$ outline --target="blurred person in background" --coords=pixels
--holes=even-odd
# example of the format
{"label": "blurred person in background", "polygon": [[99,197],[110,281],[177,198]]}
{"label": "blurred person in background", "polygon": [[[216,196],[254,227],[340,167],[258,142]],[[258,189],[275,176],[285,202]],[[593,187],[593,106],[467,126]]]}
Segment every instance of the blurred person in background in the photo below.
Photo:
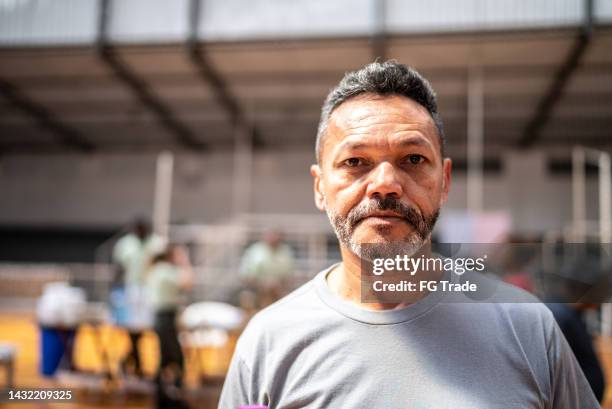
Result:
{"label": "blurred person in background", "polygon": [[603,401],[606,387],[605,376],[601,363],[598,358],[592,336],[586,324],[588,314],[597,312],[601,303],[607,300],[609,269],[602,266],[601,256],[598,251],[599,245],[573,243],[568,247],[567,243],[558,243],[556,257],[556,267],[541,276],[549,277],[545,290],[546,305],[551,310],[556,321],[564,335],[593,391],[599,402]]}
{"label": "blurred person in background", "polygon": [[584,320],[584,315],[587,311],[597,309],[599,306],[595,304],[579,303],[546,303],[547,307],[551,310],[557,322],[576,358],[595,395],[599,402],[603,401],[605,390],[605,378],[603,370],[598,358],[593,344],[593,340],[588,330]]}
{"label": "blurred person in background", "polygon": [[121,305],[121,313],[115,314],[115,320],[117,324],[127,329],[130,341],[130,349],[121,366],[124,371],[133,373],[138,376],[142,376],[142,371],[138,344],[144,330],[150,326],[151,322],[150,312],[145,301],[145,276],[155,254],[161,252],[166,244],[163,238],[153,233],[149,221],[143,218],[138,218],[134,222],[129,233],[120,238],[114,246],[112,256],[113,261],[118,268],[118,275],[123,278],[117,281],[123,284],[115,288],[110,302],[116,306]]}
{"label": "blurred person in background", "polygon": [[185,407],[181,395],[181,390],[184,372],[184,358],[179,340],[176,322],[178,310],[183,300],[184,293],[193,287],[193,272],[186,249],[176,245],[169,245],[166,250],[155,257],[146,279],[148,299],[154,313],[154,323],[153,327],[158,337],[160,350],[160,363],[156,378],[157,390],[157,408],[166,408]]}
{"label": "blurred person in background", "polygon": [[294,268],[294,258],[292,248],[283,241],[283,235],[277,230],[269,230],[263,236],[263,240],[254,243],[246,249],[241,261],[240,270],[241,277],[248,291],[255,293],[255,302],[259,308],[269,305],[284,295],[288,287],[289,281]]}

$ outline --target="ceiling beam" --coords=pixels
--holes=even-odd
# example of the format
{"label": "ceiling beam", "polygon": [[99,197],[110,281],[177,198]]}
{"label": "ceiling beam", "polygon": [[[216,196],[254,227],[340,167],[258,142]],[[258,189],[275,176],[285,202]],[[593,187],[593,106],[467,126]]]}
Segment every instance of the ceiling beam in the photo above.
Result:
{"label": "ceiling beam", "polygon": [[259,147],[263,146],[263,141],[261,137],[261,131],[257,129],[256,125],[247,118],[246,114],[237,97],[233,95],[222,75],[217,71],[202,48],[198,40],[198,33],[200,25],[201,6],[202,0],[191,0],[188,17],[190,30],[187,42],[187,48],[190,60],[194,66],[199,76],[212,90],[215,98],[219,104],[228,114],[233,126],[237,129],[244,129],[250,137],[254,147]]}
{"label": "ceiling beam", "polygon": [[34,119],[37,124],[43,129],[49,131],[61,144],[81,152],[91,152],[95,150],[95,146],[89,141],[77,130],[66,125],[56,118],[54,114],[44,106],[29,98],[14,85],[5,80],[0,79],[0,94],[14,106],[22,112]]}
{"label": "ceiling beam", "polygon": [[147,83],[118,56],[114,48],[108,40],[108,29],[111,7],[111,0],[100,0],[100,6],[99,25],[97,51],[102,61],[112,70],[115,75],[137,98],[143,105],[157,117],[159,123],[174,136],[179,143],[186,148],[200,151],[205,150],[206,146],[190,129],[175,116],[170,107],[165,104],[150,88]]}
{"label": "ceiling beam", "polygon": [[[250,71],[235,72],[225,75],[225,79],[235,85],[265,84],[292,84],[296,83],[319,84],[333,86],[341,79],[343,72],[333,69],[322,68],[316,71],[311,70],[294,72]],[[75,83],[81,86],[95,85],[106,86],[112,81],[116,81],[113,74],[106,75],[83,73],[64,76],[58,76],[50,74],[35,74],[16,77],[15,81],[28,84],[28,87],[45,88],[72,87]],[[495,66],[483,66],[487,78],[545,77],[549,78],[558,66],[547,64],[516,63],[511,65]],[[443,67],[422,67],[414,66],[431,81],[456,79],[464,75],[465,66]],[[195,80],[181,72],[168,72],[164,73],[149,73],[146,78],[157,85],[179,85],[194,84]],[[580,69],[582,74],[595,75],[610,74],[612,70],[612,63],[607,61],[591,61]],[[0,50],[0,59],[7,58],[4,53]],[[156,46],[150,46],[152,53]],[[43,57],[41,64],[45,63]]]}
{"label": "ceiling beam", "polygon": [[555,107],[561,99],[568,83],[579,66],[582,59],[588,47],[591,42],[593,29],[593,0],[584,0],[585,8],[584,22],[572,48],[559,68],[554,77],[549,87],[538,104],[534,114],[527,124],[518,143],[519,147],[528,148],[534,145],[541,136],[543,129],[549,121]]}

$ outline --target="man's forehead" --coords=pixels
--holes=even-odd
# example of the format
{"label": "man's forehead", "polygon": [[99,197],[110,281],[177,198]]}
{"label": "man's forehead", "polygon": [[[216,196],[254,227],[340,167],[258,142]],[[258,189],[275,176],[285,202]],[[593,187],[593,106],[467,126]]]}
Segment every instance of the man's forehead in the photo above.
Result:
{"label": "man's forehead", "polygon": [[406,97],[398,95],[382,96],[370,94],[366,94],[346,101],[333,111],[330,117],[325,144],[336,144],[349,135],[367,134],[374,129],[384,129],[388,127],[400,125],[407,130],[412,129],[421,133],[432,140],[435,145],[439,144],[436,127],[432,118],[427,109],[416,102]]}
{"label": "man's forehead", "polygon": [[339,126],[360,120],[367,119],[374,114],[395,114],[409,120],[422,121],[430,121],[431,117],[427,109],[413,100],[407,97],[399,95],[389,95],[363,94],[345,101],[332,112],[329,122],[333,121]]}

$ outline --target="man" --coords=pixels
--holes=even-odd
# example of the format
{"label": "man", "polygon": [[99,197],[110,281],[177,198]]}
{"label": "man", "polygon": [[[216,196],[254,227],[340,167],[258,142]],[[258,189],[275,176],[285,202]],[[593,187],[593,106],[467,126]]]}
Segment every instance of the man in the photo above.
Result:
{"label": "man", "polygon": [[182,390],[184,374],[184,357],[180,343],[176,320],[184,293],[193,287],[193,272],[187,250],[171,243],[164,251],[154,257],[147,276],[148,299],[154,313],[154,323],[153,328],[158,337],[160,358],[158,370],[155,380],[156,384],[156,408],[188,408],[182,397]]}
{"label": "man", "polygon": [[546,303],[547,307],[551,310],[558,325],[565,337],[598,401],[602,402],[604,398],[606,386],[605,379],[605,374],[597,356],[593,341],[586,325],[583,314],[587,311],[598,308],[598,304],[572,303]]}
{"label": "man", "polygon": [[[260,404],[275,408],[593,408],[599,406],[547,307],[533,303],[445,303],[440,292],[425,294],[414,303],[361,302],[361,261],[373,259],[370,243],[394,250],[399,243],[415,250],[428,243],[441,206],[446,202],[450,184],[451,160],[444,157],[444,139],[435,96],[428,82],[412,69],[394,62],[372,63],[346,76],[325,100],[317,140],[317,164],[311,167],[316,207],[327,212],[341,245],[342,263],[320,272],[314,279],[254,317],[239,340],[219,403],[221,409],[233,409],[246,404]],[[504,293],[520,292],[516,299],[527,297],[521,291],[502,284]]]}
{"label": "man", "polygon": [[266,306],[277,300],[280,296],[284,295],[285,288],[292,272],[294,263],[293,253],[290,246],[284,242],[280,232],[275,230],[269,230],[264,235],[262,241],[258,241],[247,248],[241,261],[240,272],[242,278],[245,284],[258,300],[257,304],[260,307]]}
{"label": "man", "polygon": [[133,223],[130,232],[120,238],[114,246],[112,256],[115,263],[121,268],[125,287],[136,286],[140,288],[144,285],[146,270],[149,266],[152,259],[155,255],[163,251],[165,247],[165,243],[164,239],[152,232],[151,226],[148,220],[141,218],[137,218]]}
{"label": "man", "polygon": [[154,256],[165,248],[165,240],[153,233],[148,220],[139,218],[133,222],[131,232],[121,237],[114,246],[112,257],[114,262],[119,268],[123,276],[123,288],[114,291],[112,299],[123,299],[118,303],[127,305],[123,314],[117,314],[116,323],[126,328],[128,332],[130,341],[130,349],[122,364],[122,369],[127,372],[131,371],[138,376],[143,376],[138,345],[144,330],[151,325],[151,314],[145,301],[145,280],[146,272],[149,267]]}

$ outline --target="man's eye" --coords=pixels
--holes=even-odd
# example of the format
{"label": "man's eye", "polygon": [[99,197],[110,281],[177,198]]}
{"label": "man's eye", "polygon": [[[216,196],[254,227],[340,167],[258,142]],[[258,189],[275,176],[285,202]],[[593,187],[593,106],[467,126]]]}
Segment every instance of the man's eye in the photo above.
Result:
{"label": "man's eye", "polygon": [[344,161],[344,162],[347,166],[351,167],[355,167],[359,166],[363,164],[363,162],[361,159],[357,158],[350,158]]}
{"label": "man's eye", "polygon": [[416,165],[421,164],[426,159],[421,155],[415,154],[407,156],[407,159],[411,164]]}

